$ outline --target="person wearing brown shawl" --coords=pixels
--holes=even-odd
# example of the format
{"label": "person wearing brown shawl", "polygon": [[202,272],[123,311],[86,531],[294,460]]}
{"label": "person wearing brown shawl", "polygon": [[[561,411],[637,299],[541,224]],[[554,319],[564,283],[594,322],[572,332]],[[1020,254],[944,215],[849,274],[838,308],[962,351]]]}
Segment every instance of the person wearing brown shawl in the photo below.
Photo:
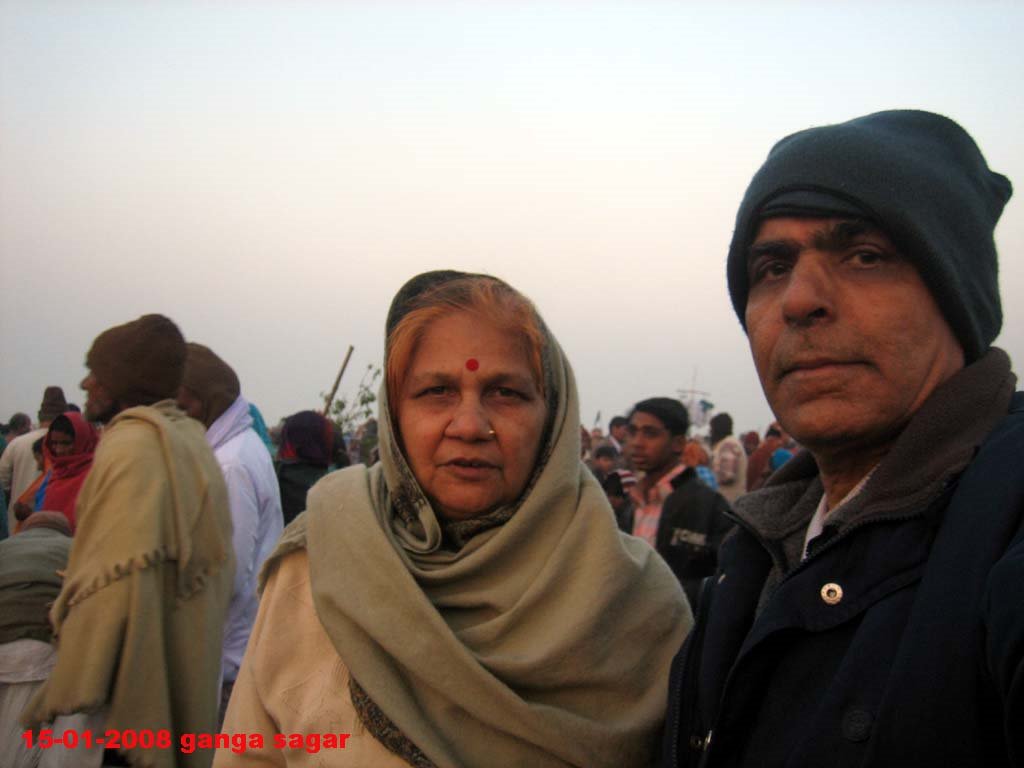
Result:
{"label": "person wearing brown shawl", "polygon": [[688,605],[671,571],[646,543],[620,533],[602,490],[580,459],[579,404],[573,375],[564,354],[528,300],[495,277],[436,271],[414,278],[400,291],[389,312],[385,368],[379,408],[381,462],[369,469],[360,465],[329,474],[311,490],[307,510],[289,528],[263,571],[267,580],[260,610],[227,714],[225,731],[264,734],[267,748],[217,752],[215,767],[308,765],[305,749],[275,750],[272,733],[350,733],[344,749],[321,749],[317,756],[323,766],[553,767],[622,768],[652,765],[662,721],[669,661],[692,623]]}
{"label": "person wearing brown shawl", "polygon": [[[87,393],[86,418],[108,423],[78,498],[77,527],[63,586],[50,614],[58,649],[55,671],[21,716],[25,726],[35,728],[65,713],[89,712],[103,719],[102,729],[181,733],[209,732],[216,727],[222,634],[234,569],[227,495],[220,469],[205,439],[202,426],[182,413],[174,403],[185,363],[185,343],[175,323],[160,315],[149,315],[105,331],[94,342],[86,359],[90,371],[81,385]],[[119,750],[128,765],[149,768],[210,765],[210,753],[184,754],[175,749],[144,749],[138,746]]]}

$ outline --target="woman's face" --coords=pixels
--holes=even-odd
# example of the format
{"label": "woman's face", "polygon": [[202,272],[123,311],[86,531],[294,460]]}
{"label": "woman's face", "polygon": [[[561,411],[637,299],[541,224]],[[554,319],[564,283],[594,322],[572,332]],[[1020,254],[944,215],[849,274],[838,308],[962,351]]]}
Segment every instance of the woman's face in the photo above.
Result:
{"label": "woman's face", "polygon": [[457,312],[432,322],[414,353],[397,404],[398,424],[409,466],[435,510],[450,520],[469,519],[515,501],[526,487],[538,455],[546,413],[544,400],[532,375],[524,343],[519,335],[470,313]]}
{"label": "woman's face", "polygon": [[69,455],[74,452],[75,437],[61,430],[51,429],[47,437],[49,450],[53,456],[58,457]]}

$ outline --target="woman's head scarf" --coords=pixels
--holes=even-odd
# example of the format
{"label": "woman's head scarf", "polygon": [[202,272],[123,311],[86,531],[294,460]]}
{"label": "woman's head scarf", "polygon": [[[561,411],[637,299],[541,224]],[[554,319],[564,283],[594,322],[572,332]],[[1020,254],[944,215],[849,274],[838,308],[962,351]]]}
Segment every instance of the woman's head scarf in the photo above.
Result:
{"label": "woman's head scarf", "polygon": [[207,429],[240,397],[240,383],[234,370],[208,347],[194,342],[186,344],[187,350],[182,386],[192,392],[202,404],[202,411],[199,419]]}
{"label": "woman's head scarf", "polygon": [[[62,512],[66,516],[73,530],[75,526],[75,505],[81,488],[91,468],[99,436],[94,427],[77,412],[69,411],[57,417],[51,425],[43,444],[45,462],[52,470],[39,510]],[[62,456],[54,455],[50,447],[50,434],[55,430],[73,434],[74,442],[70,453]]]}
{"label": "woman's head scarf", "polygon": [[[549,420],[533,476],[520,498],[510,508],[491,512],[476,530],[448,531],[425,497],[400,450],[383,383],[379,403],[381,462],[370,469],[358,466],[328,475],[310,491],[307,512],[288,529],[264,573],[271,573],[276,559],[301,546],[308,550],[314,604],[320,620],[352,677],[352,699],[367,730],[413,765],[460,766],[505,765],[614,767],[651,764],[657,751],[670,664],[693,620],[673,573],[644,541],[621,534],[599,484],[580,460],[578,401],[573,374],[557,342],[542,324],[546,342],[543,357]],[[464,274],[448,272],[418,276],[398,293],[387,323],[416,303],[415,282],[422,290]]]}
{"label": "woman's head scarf", "polygon": [[326,468],[331,463],[334,435],[333,428],[329,420],[314,410],[301,411],[286,418],[281,431],[279,457],[282,461],[299,461]]}

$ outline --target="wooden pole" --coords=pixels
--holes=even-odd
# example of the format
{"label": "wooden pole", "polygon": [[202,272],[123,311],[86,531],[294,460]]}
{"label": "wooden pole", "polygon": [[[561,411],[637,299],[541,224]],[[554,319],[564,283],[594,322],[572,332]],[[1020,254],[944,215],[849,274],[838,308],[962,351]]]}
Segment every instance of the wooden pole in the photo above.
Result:
{"label": "wooden pole", "polygon": [[340,382],[354,350],[354,346],[350,345],[332,388],[325,400],[325,404],[323,414],[325,417],[329,417],[330,408],[340,385]]}

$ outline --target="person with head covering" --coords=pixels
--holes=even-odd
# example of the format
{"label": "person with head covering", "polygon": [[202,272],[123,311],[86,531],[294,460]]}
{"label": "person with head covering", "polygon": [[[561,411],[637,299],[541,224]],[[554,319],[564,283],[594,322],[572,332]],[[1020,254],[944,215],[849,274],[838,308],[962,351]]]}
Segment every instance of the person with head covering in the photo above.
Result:
{"label": "person with head covering", "polygon": [[748,490],[752,491],[760,489],[765,483],[775,469],[771,465],[771,458],[775,451],[782,447],[784,440],[781,426],[776,421],[769,425],[764,438],[749,457],[747,475]]}
{"label": "person with head covering", "polygon": [[66,566],[71,545],[71,527],[66,517],[60,512],[36,512],[28,517],[17,534],[0,542],[0,765],[12,767],[38,765],[42,750],[38,747],[28,748],[21,737],[22,729],[19,719],[21,712],[49,675],[56,660],[56,652],[51,644],[52,633],[48,618],[49,608],[61,590],[61,573]]}
{"label": "person with head covering", "polygon": [[733,434],[733,424],[731,416],[727,413],[718,413],[710,419],[710,443],[712,448],[711,465],[718,484],[717,490],[731,503],[747,491],[747,472],[748,458],[742,443]]}
{"label": "person with head covering", "polygon": [[711,459],[701,442],[697,439],[688,439],[684,447],[682,458],[682,464],[694,468],[699,479],[712,490],[718,491],[718,481],[710,467]]}
{"label": "person with head covering", "polygon": [[1023,766],[1024,756],[1024,402],[1007,354],[992,345],[1002,324],[994,230],[1013,189],[1007,177],[992,171],[972,137],[953,120],[930,112],[897,109],[794,133],[776,144],[752,180],[739,209],[727,261],[728,288],[768,401],[782,428],[804,448],[732,509],[736,527],[720,551],[720,575],[707,581],[694,631],[675,662],[662,766],[761,766],[765,767]]}
{"label": "person with head covering", "polygon": [[183,381],[178,393],[178,405],[191,417],[201,422],[206,430],[206,437],[220,465],[227,487],[232,523],[232,539],[236,564],[234,581],[224,634],[221,706],[225,707],[235,680],[257,611],[257,573],[274,547],[283,529],[280,495],[270,455],[253,426],[250,405],[241,394],[239,380],[234,370],[208,347],[189,342]]}
{"label": "person with head covering", "polygon": [[49,469],[45,486],[35,508],[40,511],[58,511],[66,516],[74,533],[76,526],[75,507],[80,490],[91,468],[99,437],[95,427],[84,419],[80,413],[69,411],[59,416],[51,423],[43,445],[45,461]]}
{"label": "person with head covering", "polygon": [[[434,271],[414,278],[399,291],[389,311],[379,422],[381,461],[371,469],[360,465],[329,474],[311,490],[307,511],[290,526],[265,568],[268,579],[256,623],[225,722],[226,731],[309,734],[350,733],[344,749],[321,751],[317,756],[323,766],[616,766],[651,765],[661,724],[667,663],[692,622],[688,606],[671,571],[647,544],[620,532],[599,484],[580,459],[579,403],[572,372],[560,348],[527,298],[494,277]],[[304,765],[309,759],[304,749],[275,749],[272,743],[262,750],[218,751],[215,766]]]}
{"label": "person with head covering", "polygon": [[[43,398],[38,412],[39,428],[28,431],[12,440],[0,456],[0,486],[7,495],[8,502],[13,502],[20,500],[26,490],[41,474],[36,465],[32,450],[33,443],[38,439],[44,437],[51,422],[66,410],[66,399],[60,386],[47,386],[44,391]],[[13,503],[8,508],[8,530],[14,531],[16,524],[14,514]]]}
{"label": "person with head covering", "polygon": [[309,489],[328,472],[331,461],[336,452],[334,448],[335,431],[330,421],[315,411],[301,411],[286,418],[282,427],[276,469],[285,524],[289,523],[306,508],[306,500]]}
{"label": "person with head covering", "polygon": [[[50,678],[23,713],[23,723],[32,729],[70,711],[95,713],[94,731],[197,733],[216,729],[223,631],[234,568],[227,492],[221,470],[204,436],[202,426],[179,410],[174,401],[184,373],[186,346],[178,327],[165,316],[152,314],[105,331],[95,339],[85,360],[89,370],[81,385],[86,392],[85,418],[107,424],[79,496],[76,511],[77,527],[64,582],[50,615],[57,642],[57,663]],[[211,760],[209,753],[146,748],[123,742],[119,756],[132,766],[206,766]]]}
{"label": "person with head covering", "polygon": [[[756,449],[760,443],[760,437],[756,431],[750,430],[742,435],[741,440],[745,452],[749,458]],[[749,464],[748,466],[748,478],[749,476]],[[748,490],[751,490],[748,484]]]}

